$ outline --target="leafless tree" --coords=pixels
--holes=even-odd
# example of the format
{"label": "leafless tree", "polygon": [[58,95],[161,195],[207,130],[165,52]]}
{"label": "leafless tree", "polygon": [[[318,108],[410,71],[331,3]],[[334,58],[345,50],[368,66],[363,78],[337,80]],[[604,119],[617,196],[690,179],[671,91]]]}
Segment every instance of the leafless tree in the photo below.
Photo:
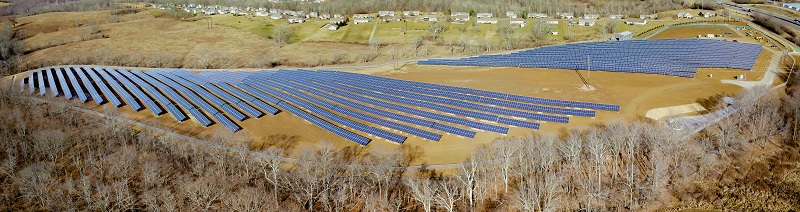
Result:
{"label": "leafless tree", "polygon": [[436,180],[436,185],[435,202],[438,206],[444,209],[449,212],[455,211],[455,204],[458,199],[460,195],[457,183],[449,179]]}
{"label": "leafless tree", "polygon": [[191,182],[185,183],[181,188],[184,194],[194,206],[203,211],[209,211],[215,208],[215,204],[221,200],[225,196],[226,192],[224,183],[219,181],[222,179],[208,177],[201,177]]}
{"label": "leafless tree", "polygon": [[[223,203],[229,211],[247,212],[251,212],[264,211],[266,208],[266,204],[269,202],[267,197],[272,197],[266,194],[261,190],[256,188],[250,187],[240,189],[224,199]],[[276,207],[271,209],[277,209]]]}
{"label": "leafless tree", "polygon": [[277,46],[280,48],[288,44],[294,35],[294,33],[292,29],[288,27],[280,25],[277,25],[273,30],[271,37]]}
{"label": "leafless tree", "polygon": [[266,148],[262,153],[266,156],[264,160],[257,160],[261,167],[262,172],[264,179],[272,185],[272,198],[274,202],[274,205],[278,206],[278,193],[280,188],[283,184],[280,174],[282,172],[281,168],[282,162],[279,158],[284,156],[284,150],[276,148]]}
{"label": "leafless tree", "polygon": [[436,198],[437,188],[429,178],[407,177],[405,181],[405,185],[409,187],[413,198],[417,202],[422,206],[424,211],[429,212],[432,210],[432,206]]}
{"label": "leafless tree", "polygon": [[503,183],[504,192],[507,193],[508,191],[508,185],[512,174],[513,162],[515,158],[517,153],[521,147],[521,140],[515,139],[500,139],[492,142],[492,149],[496,156],[498,161],[499,167],[499,173]]}

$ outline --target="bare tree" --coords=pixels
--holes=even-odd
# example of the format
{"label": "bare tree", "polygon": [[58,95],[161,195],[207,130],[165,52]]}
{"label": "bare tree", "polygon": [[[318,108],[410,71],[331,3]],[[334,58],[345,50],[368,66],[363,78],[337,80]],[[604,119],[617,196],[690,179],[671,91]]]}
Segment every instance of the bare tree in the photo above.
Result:
{"label": "bare tree", "polygon": [[294,34],[293,30],[290,28],[285,26],[279,25],[274,28],[271,37],[275,43],[279,48],[284,46],[289,43],[292,38]]}
{"label": "bare tree", "polygon": [[504,192],[507,193],[512,170],[513,162],[515,158],[517,153],[521,147],[521,140],[517,139],[502,139],[496,140],[492,143],[492,149],[496,156],[498,161],[499,166],[499,173],[503,183]]}
{"label": "bare tree", "polygon": [[413,177],[407,177],[405,181],[405,185],[408,186],[412,194],[413,199],[417,202],[422,205],[424,211],[429,212],[432,210],[431,206],[432,206],[436,198],[435,196],[437,192],[436,188],[432,183],[430,179],[426,178],[421,179],[411,176]]}
{"label": "bare tree", "polygon": [[278,198],[278,193],[280,188],[283,184],[280,174],[282,172],[281,168],[282,162],[279,158],[284,156],[284,150],[276,148],[267,148],[262,152],[266,159],[261,160],[257,160],[261,167],[262,172],[264,179],[272,185],[272,197],[275,206],[279,205]]}
{"label": "bare tree", "polygon": [[435,203],[442,208],[449,212],[455,211],[455,203],[459,198],[460,194],[458,185],[453,181],[448,179],[443,179],[435,182],[437,187],[435,197]]}
{"label": "bare tree", "polygon": [[184,195],[199,209],[203,211],[209,211],[215,208],[214,205],[224,197],[226,193],[223,182],[220,182],[221,179],[209,177],[200,177],[194,181],[186,183],[181,187]]}
{"label": "bare tree", "polygon": [[272,197],[268,195],[265,195],[263,191],[259,189],[251,187],[246,187],[248,188],[243,188],[238,191],[227,197],[223,200],[223,204],[231,211],[246,212],[253,212],[264,211],[267,203],[269,202],[267,197]]}
{"label": "bare tree", "polygon": [[436,41],[439,38],[440,34],[441,33],[447,30],[447,26],[442,22],[434,22],[436,23],[432,23],[429,27],[429,32],[431,33],[432,39],[432,40]]}

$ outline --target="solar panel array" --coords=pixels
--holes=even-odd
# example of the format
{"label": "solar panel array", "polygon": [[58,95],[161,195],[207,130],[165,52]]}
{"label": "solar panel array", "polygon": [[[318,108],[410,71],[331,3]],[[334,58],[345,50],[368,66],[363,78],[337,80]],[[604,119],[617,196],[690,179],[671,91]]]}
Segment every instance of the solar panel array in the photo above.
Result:
{"label": "solar panel array", "polygon": [[394,79],[353,73],[330,71],[287,70],[251,72],[208,71],[198,74],[183,70],[153,70],[144,72],[100,67],[74,67],[70,66],[43,69],[35,71],[19,82],[22,89],[28,84],[29,89],[44,95],[48,86],[53,96],[64,95],[68,100],[77,96],[83,103],[93,99],[98,105],[109,102],[116,107],[127,105],[137,111],[147,108],[158,116],[168,112],[177,120],[182,122],[190,118],[207,127],[217,123],[235,133],[243,128],[236,123],[270,114],[274,115],[283,110],[295,115],[321,128],[361,145],[366,145],[371,142],[370,136],[401,144],[410,136],[438,142],[446,133],[473,139],[479,131],[508,134],[510,126],[537,129],[544,123],[568,123],[571,117],[596,117],[596,110],[619,111],[619,106],[606,104],[545,99],[466,88]]}
{"label": "solar panel array", "polygon": [[509,54],[491,55],[485,55],[460,59],[433,59],[417,62],[422,65],[475,66],[508,67],[541,68],[583,70],[596,70],[618,72],[657,74],[692,78],[699,68],[726,68],[751,70],[762,50],[762,45],[713,40],[689,39],[665,39],[663,40],[639,40],[591,42],[543,47]]}

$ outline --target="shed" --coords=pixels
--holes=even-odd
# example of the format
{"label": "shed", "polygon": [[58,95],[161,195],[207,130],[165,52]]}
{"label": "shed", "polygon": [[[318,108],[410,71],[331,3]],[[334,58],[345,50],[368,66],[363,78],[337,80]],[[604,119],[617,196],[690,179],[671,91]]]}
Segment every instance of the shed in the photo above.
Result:
{"label": "shed", "polygon": [[372,19],[370,18],[354,18],[353,22],[355,23],[353,24],[368,23],[372,21]]}
{"label": "shed", "polygon": [[392,17],[396,16],[396,15],[395,11],[379,11],[378,14],[379,17],[388,17],[386,16]]}
{"label": "shed", "polygon": [[526,20],[521,18],[514,18],[509,20],[509,24],[514,25],[521,25],[519,26],[524,27],[526,23]]}
{"label": "shed", "polygon": [[478,18],[477,21],[478,24],[497,24],[498,22],[499,21],[495,18]]}
{"label": "shed", "polygon": [[477,12],[476,17],[480,19],[481,18],[493,18],[493,14],[491,13],[478,13]]}
{"label": "shed", "polygon": [[559,18],[566,19],[570,19],[574,18],[574,13],[558,13]]}
{"label": "shed", "polygon": [[578,21],[578,25],[583,26],[594,26],[596,24],[596,20],[594,19],[581,19]]}
{"label": "shed", "polygon": [[529,13],[526,18],[547,18],[548,16],[546,14],[542,13]]}
{"label": "shed", "polygon": [[684,18],[691,19],[694,17],[688,12],[677,12],[676,15],[677,18]]}
{"label": "shed", "polygon": [[630,40],[633,39],[633,35],[632,32],[628,31],[624,31],[624,32],[617,33],[612,36],[611,40],[618,41]]}

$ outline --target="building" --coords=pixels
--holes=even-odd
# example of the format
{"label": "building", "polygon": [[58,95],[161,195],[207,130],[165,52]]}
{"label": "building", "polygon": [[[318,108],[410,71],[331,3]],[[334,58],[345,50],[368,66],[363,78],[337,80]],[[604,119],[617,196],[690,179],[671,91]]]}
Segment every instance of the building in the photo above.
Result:
{"label": "building", "polygon": [[518,18],[518,15],[513,11],[506,11],[506,13],[505,13],[507,18],[510,18],[514,19]]}
{"label": "building", "polygon": [[658,17],[658,15],[656,14],[640,14],[639,18],[642,19],[657,19]]}
{"label": "building", "polygon": [[493,18],[493,14],[491,13],[477,13],[476,16],[476,18]]}
{"label": "building", "polygon": [[302,23],[306,21],[306,19],[302,17],[291,16],[293,17],[288,17],[287,20],[289,23]]}
{"label": "building", "polygon": [[386,22],[395,22],[403,20],[399,17],[395,16],[383,16],[382,18],[381,16],[381,21]]}
{"label": "building", "polygon": [[624,31],[624,32],[617,33],[612,36],[611,40],[616,41],[620,41],[629,40],[633,39],[633,36],[632,32],[628,31]]}
{"label": "building", "polygon": [[334,18],[330,19],[329,23],[331,24],[340,25],[346,23],[346,19],[342,18]]}
{"label": "building", "polygon": [[394,11],[379,11],[378,14],[379,17],[392,17],[396,16],[396,12]]}
{"label": "building", "polygon": [[451,22],[456,23],[464,23],[470,20],[470,16],[466,15],[461,15],[457,16],[451,16]]}
{"label": "building", "polygon": [[601,17],[597,14],[584,14],[583,19],[598,19]]}
{"label": "building", "polygon": [[362,17],[358,18],[354,18],[353,20],[354,24],[368,23],[372,21],[372,18],[365,18]]}
{"label": "building", "polygon": [[641,19],[630,19],[626,21],[625,20],[625,24],[630,25],[645,25],[647,24],[647,20]]}
{"label": "building", "polygon": [[544,22],[547,24],[554,25],[556,25],[560,22],[557,20],[548,20]]}
{"label": "building", "polygon": [[570,19],[574,18],[574,13],[557,13],[557,16],[562,19]]}
{"label": "building", "polygon": [[594,19],[581,19],[578,21],[578,25],[581,26],[586,26],[590,27],[595,25],[596,24],[596,20]]}
{"label": "building", "polygon": [[499,21],[495,18],[478,18],[476,22],[479,24],[497,24],[498,22]]}
{"label": "building", "polygon": [[326,24],[321,28],[323,29],[327,29],[333,31],[338,30],[339,26],[340,25],[334,24]]}
{"label": "building", "polygon": [[421,14],[420,11],[403,11],[403,15],[407,17],[410,16],[419,16]]}
{"label": "building", "polygon": [[700,16],[706,18],[713,17],[717,15],[714,12],[710,11],[702,11],[704,12],[700,12],[698,16]]}
{"label": "building", "polygon": [[320,15],[316,12],[309,12],[306,16],[306,18],[318,18],[319,16]]}
{"label": "building", "polygon": [[260,17],[267,17],[270,15],[268,14],[270,13],[266,12],[259,11],[255,13],[255,16]]}
{"label": "building", "polygon": [[526,18],[547,18],[548,16],[546,14],[542,13],[528,13]]}
{"label": "building", "polygon": [[682,18],[691,19],[694,17],[688,12],[677,12],[676,15],[677,18]]}
{"label": "building", "polygon": [[354,19],[358,19],[359,18],[364,19],[371,18],[371,15],[369,14],[355,14],[351,17]]}
{"label": "building", "polygon": [[509,20],[509,24],[512,25],[519,25],[520,27],[524,27],[526,24],[527,23],[525,19],[519,18],[513,18]]}
{"label": "building", "polygon": [[453,16],[469,16],[471,15],[467,12],[453,12],[449,15],[452,17]]}
{"label": "building", "polygon": [[615,14],[617,15],[609,15],[609,18],[612,19],[624,19],[625,17],[626,16],[619,14]]}
{"label": "building", "polygon": [[274,20],[277,20],[282,18],[282,15],[279,13],[274,13],[270,15],[270,18]]}
{"label": "building", "polygon": [[434,15],[425,15],[421,16],[419,20],[421,20],[427,22],[438,22],[438,16]]}
{"label": "building", "polygon": [[323,13],[321,14],[320,14],[318,18],[321,19],[331,19],[331,15],[327,13]]}

